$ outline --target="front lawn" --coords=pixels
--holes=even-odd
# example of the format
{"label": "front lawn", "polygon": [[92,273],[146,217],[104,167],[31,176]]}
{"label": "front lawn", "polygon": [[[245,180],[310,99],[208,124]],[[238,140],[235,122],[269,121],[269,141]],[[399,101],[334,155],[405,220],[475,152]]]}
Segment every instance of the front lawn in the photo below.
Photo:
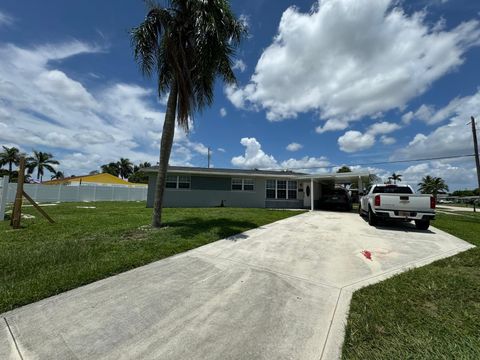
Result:
{"label": "front lawn", "polygon": [[[480,249],[476,248],[450,258],[438,261],[430,265],[401,274],[390,279],[355,292],[352,299],[343,351],[343,359],[480,359]],[[480,247],[480,219],[477,214],[470,213],[464,216],[445,214],[438,214],[434,226]]]}
{"label": "front lawn", "polygon": [[0,313],[14,308],[172,255],[269,223],[301,213],[294,211],[281,211],[262,209],[207,208],[199,209],[165,209],[164,218],[167,227],[159,230],[153,230],[148,227],[152,210],[145,208],[145,203],[127,202],[105,202],[101,203],[66,203],[44,208],[57,223],[50,225],[32,207],[24,207],[24,212],[35,216],[35,219],[21,220],[25,228],[18,230],[11,230],[7,221],[0,222]]}

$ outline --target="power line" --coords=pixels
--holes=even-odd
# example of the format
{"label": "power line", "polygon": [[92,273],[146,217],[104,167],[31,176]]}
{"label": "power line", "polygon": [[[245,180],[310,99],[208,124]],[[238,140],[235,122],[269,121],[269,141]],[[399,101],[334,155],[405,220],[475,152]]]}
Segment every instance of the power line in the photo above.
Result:
{"label": "power line", "polygon": [[289,167],[288,170],[312,169],[325,169],[343,166],[353,167],[356,166],[365,166],[380,165],[400,163],[420,162],[425,161],[433,161],[438,160],[453,159],[470,157],[474,157],[474,154],[469,154],[465,155],[456,155],[450,156],[436,157],[416,159],[407,159],[387,161],[367,163],[334,165],[322,166],[313,166],[293,167]]}

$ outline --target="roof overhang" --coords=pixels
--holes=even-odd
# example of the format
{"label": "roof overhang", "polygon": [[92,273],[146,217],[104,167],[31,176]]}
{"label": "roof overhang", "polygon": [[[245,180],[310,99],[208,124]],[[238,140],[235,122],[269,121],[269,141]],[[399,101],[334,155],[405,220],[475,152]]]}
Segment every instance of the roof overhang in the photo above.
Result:
{"label": "roof overhang", "polygon": [[366,172],[350,172],[346,173],[342,173],[322,174],[317,174],[297,176],[296,179],[300,181],[305,180],[312,180],[317,182],[321,182],[323,181],[328,182],[343,183],[347,183],[357,181],[360,179],[363,181],[367,181],[370,177],[372,173]]}
{"label": "roof overhang", "polygon": [[[299,176],[299,174],[289,173],[282,173],[280,170],[276,173],[247,172],[239,172],[234,169],[228,172],[222,171],[216,172],[212,167],[208,171],[197,169],[168,169],[168,174],[182,174],[197,175],[220,176],[246,177],[265,178],[279,178],[294,179]],[[158,167],[142,168],[141,171],[147,173],[155,173],[158,171]]]}

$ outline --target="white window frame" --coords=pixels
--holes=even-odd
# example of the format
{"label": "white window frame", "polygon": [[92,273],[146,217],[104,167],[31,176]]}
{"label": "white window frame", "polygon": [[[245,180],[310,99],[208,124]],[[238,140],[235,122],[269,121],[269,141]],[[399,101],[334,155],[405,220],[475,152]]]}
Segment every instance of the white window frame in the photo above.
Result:
{"label": "white window frame", "polygon": [[[231,191],[255,191],[255,183],[254,179],[248,178],[232,178],[231,181]],[[245,187],[245,182],[248,181],[252,183],[246,185],[253,185],[253,189],[249,190],[246,190]],[[239,185],[242,187],[239,189],[233,189],[234,181],[237,183],[234,185]]]}
{"label": "white window frame", "polygon": [[[265,183],[265,198],[268,200],[298,200],[298,181],[294,180],[274,179],[267,179]],[[285,190],[286,192],[286,198],[278,198],[278,181],[285,181],[286,183],[286,188],[284,189],[279,189],[281,190]],[[289,189],[289,185],[291,182],[295,182],[296,186],[295,191],[296,191],[296,195],[294,199],[289,198],[289,196],[288,192],[294,189]],[[267,195],[267,190],[271,190],[275,190],[275,198],[268,198]],[[269,180],[275,182],[275,188],[270,187],[266,187],[269,185],[267,185]]]}
{"label": "white window frame", "polygon": [[[170,190],[184,190],[186,191],[191,190],[191,176],[187,175],[167,175],[167,177],[175,177],[176,179],[176,187],[174,188],[170,187],[170,188],[165,186],[165,189]],[[188,178],[188,181],[189,187],[187,188],[181,188],[179,187],[180,181],[180,177]],[[183,182],[182,180],[182,183],[187,183],[187,182]],[[165,182],[166,185],[167,181],[167,179]],[[174,181],[169,181],[172,182]]]}

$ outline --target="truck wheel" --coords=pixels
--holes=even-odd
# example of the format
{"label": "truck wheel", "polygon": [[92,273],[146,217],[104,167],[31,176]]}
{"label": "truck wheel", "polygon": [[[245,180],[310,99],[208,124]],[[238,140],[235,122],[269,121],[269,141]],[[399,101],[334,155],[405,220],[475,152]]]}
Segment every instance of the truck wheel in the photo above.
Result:
{"label": "truck wheel", "polygon": [[420,230],[427,230],[429,228],[430,224],[430,220],[415,220],[415,224],[417,229]]}
{"label": "truck wheel", "polygon": [[368,221],[369,225],[373,226],[377,225],[378,221],[376,216],[371,209],[372,208],[369,208],[368,217]]}

